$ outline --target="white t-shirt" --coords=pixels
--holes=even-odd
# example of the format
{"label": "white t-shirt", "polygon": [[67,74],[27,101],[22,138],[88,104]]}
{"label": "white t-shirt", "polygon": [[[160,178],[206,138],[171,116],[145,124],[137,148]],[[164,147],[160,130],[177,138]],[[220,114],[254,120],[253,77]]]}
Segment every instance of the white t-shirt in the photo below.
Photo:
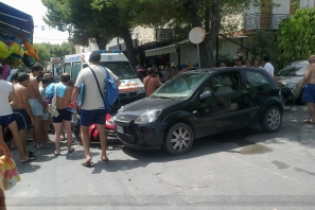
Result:
{"label": "white t-shirt", "polygon": [[7,77],[6,81],[10,82],[13,75],[15,73],[19,70],[17,69],[11,69],[10,72],[9,76]]}
{"label": "white t-shirt", "polygon": [[10,105],[9,98],[10,95],[13,90],[13,88],[12,84],[7,82],[3,80],[0,80],[0,113],[0,117],[3,116],[9,115],[13,114],[13,113],[12,109]]}
{"label": "white t-shirt", "polygon": [[[87,110],[104,109],[104,102],[99,92],[99,90],[92,72],[91,71],[89,67],[82,69],[79,73],[74,86],[80,88],[82,83],[84,83],[85,87],[85,91],[83,104],[81,108]],[[97,78],[101,88],[101,90],[104,90],[105,86],[105,85],[104,81],[106,77],[106,73],[103,67],[101,66],[94,65],[90,65],[96,75]],[[109,72],[111,76],[115,81],[118,80],[118,77],[110,71]]]}
{"label": "white t-shirt", "polygon": [[267,62],[264,67],[264,68],[270,75],[274,76],[274,69],[273,65],[269,62]]}

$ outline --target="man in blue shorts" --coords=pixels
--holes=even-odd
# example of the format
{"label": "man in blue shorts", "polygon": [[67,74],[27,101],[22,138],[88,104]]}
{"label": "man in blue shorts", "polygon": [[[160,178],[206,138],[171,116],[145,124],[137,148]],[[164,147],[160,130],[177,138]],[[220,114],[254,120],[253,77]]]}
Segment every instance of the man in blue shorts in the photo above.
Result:
{"label": "man in blue shorts", "polygon": [[68,154],[69,154],[75,151],[72,147],[71,149],[72,139],[71,122],[72,116],[72,112],[67,109],[71,100],[71,96],[72,94],[73,88],[69,85],[71,81],[70,75],[67,73],[63,73],[60,78],[60,82],[55,84],[54,85],[55,90],[54,95],[56,98],[56,104],[59,115],[57,117],[53,117],[53,121],[55,132],[55,147],[56,149],[54,153],[55,157],[60,155],[60,137],[62,129],[62,124],[64,123],[67,133],[67,138]]}
{"label": "man in blue shorts", "polygon": [[[93,124],[97,124],[97,128],[99,132],[99,135],[102,149],[101,158],[104,161],[109,160],[106,154],[107,140],[105,125],[105,111],[104,102],[101,96],[95,79],[92,72],[93,70],[95,74],[101,89],[104,90],[105,86],[104,81],[106,77],[106,73],[104,67],[100,66],[101,55],[97,52],[92,52],[89,58],[90,67],[82,69],[77,77],[71,100],[72,104],[76,102],[77,96],[79,95],[81,84],[84,83],[85,85],[85,90],[86,90],[80,114],[81,133],[81,137],[83,144],[86,158],[82,165],[87,166],[91,165],[92,158],[90,157],[89,144],[89,133],[88,135],[89,127]],[[112,78],[117,82],[118,86],[121,84],[117,76],[110,71],[109,72]]]}
{"label": "man in blue shorts", "polygon": [[22,72],[18,74],[17,78],[17,82],[14,86],[14,90],[16,97],[17,103],[13,107],[13,111],[15,115],[16,121],[22,142],[24,153],[24,154],[29,156],[30,157],[36,157],[35,153],[30,151],[26,151],[26,141],[28,132],[32,127],[32,125],[35,121],[31,108],[28,102],[29,97],[28,96],[27,88],[30,82],[30,78],[29,74]]}
{"label": "man in blue shorts", "polygon": [[303,98],[304,102],[308,103],[307,104],[308,109],[310,117],[311,118],[304,121],[306,123],[310,123],[315,124],[315,55],[311,55],[308,59],[308,60],[310,64],[307,68],[306,71],[304,78],[299,88],[300,93],[301,92],[304,86]]}
{"label": "man in blue shorts", "polygon": [[[10,130],[16,143],[17,148],[20,156],[20,160],[23,164],[24,163],[35,158],[34,157],[30,158],[25,154],[23,148],[21,139],[19,135],[18,129],[15,116],[13,113],[11,106],[15,106],[17,102],[14,90],[12,84],[0,79],[0,113],[0,144],[3,140],[2,126],[6,127],[7,126]],[[10,157],[12,156],[8,148],[7,147],[3,147],[3,145],[0,145],[0,148],[1,148],[6,156]],[[3,70],[2,66],[0,64],[0,75],[2,74]]]}

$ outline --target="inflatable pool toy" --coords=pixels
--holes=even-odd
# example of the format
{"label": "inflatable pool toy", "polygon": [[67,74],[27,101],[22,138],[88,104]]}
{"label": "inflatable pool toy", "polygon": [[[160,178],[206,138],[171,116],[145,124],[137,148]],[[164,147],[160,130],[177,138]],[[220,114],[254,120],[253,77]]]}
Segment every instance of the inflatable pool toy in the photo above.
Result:
{"label": "inflatable pool toy", "polygon": [[13,42],[10,47],[5,43],[2,41],[0,41],[0,58],[3,59],[7,59],[10,55],[14,54],[20,58],[22,58],[23,53],[22,53],[20,44],[16,43],[18,42]]}
{"label": "inflatable pool toy", "polygon": [[35,58],[32,56],[30,56],[25,53],[23,56],[22,60],[25,65],[30,68],[36,63]]}
{"label": "inflatable pool toy", "polygon": [[27,51],[26,52],[25,51],[26,55],[34,57],[37,60],[35,61],[39,61],[38,50],[39,49],[35,49],[27,40],[23,39],[23,43],[25,48],[26,48]]}

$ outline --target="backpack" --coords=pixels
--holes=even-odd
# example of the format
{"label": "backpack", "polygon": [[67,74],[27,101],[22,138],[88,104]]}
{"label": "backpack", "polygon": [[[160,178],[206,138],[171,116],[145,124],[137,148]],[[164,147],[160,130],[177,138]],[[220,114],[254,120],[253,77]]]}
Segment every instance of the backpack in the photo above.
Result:
{"label": "backpack", "polygon": [[101,88],[96,76],[95,73],[92,68],[90,68],[96,81],[100,94],[104,102],[105,108],[107,110],[109,110],[110,106],[112,106],[115,102],[117,99],[119,95],[119,89],[115,80],[110,76],[109,71],[105,66],[104,69],[106,73],[106,77],[104,81],[105,85],[105,89],[103,90],[101,90]]}

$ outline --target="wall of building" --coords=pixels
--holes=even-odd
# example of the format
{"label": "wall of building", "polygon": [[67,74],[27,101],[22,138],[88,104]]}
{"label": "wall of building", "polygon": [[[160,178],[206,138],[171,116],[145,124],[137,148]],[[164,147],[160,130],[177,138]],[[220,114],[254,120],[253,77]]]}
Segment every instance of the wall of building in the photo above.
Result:
{"label": "wall of building", "polygon": [[279,6],[273,6],[272,10],[272,14],[290,14],[291,0],[274,0],[274,1],[275,4],[279,4]]}
{"label": "wall of building", "polygon": [[315,0],[300,0],[300,7],[315,7]]}
{"label": "wall of building", "polygon": [[88,46],[82,46],[76,45],[75,48],[75,52],[76,54],[81,53],[91,52],[99,49],[96,43],[91,41],[90,41]]}
{"label": "wall of building", "polygon": [[244,10],[244,13],[247,14],[253,14],[260,13],[261,12],[260,7],[255,6],[253,3],[250,3],[249,7]]}

